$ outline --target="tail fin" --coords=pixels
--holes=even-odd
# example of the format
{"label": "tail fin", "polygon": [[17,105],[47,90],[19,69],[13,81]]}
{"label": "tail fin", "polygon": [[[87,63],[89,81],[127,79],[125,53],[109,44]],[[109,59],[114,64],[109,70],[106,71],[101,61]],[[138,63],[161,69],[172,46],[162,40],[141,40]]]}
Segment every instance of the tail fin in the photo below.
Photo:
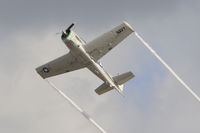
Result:
{"label": "tail fin", "polygon": [[[115,80],[116,85],[118,85],[121,91],[123,91],[123,87],[124,85],[123,84],[134,77],[134,74],[132,72],[128,72],[114,77],[113,78],[114,82]],[[103,94],[113,89],[114,88],[112,88],[108,85],[105,83],[104,83],[96,89],[95,92],[99,95]]]}
{"label": "tail fin", "polygon": [[124,84],[120,85],[119,84],[119,88],[122,92],[124,88]]}

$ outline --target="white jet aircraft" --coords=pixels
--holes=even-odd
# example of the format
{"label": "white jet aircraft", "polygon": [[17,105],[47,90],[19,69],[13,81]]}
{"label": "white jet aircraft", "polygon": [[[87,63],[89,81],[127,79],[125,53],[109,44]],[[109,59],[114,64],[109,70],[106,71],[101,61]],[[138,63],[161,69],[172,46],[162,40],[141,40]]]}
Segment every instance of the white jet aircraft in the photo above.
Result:
{"label": "white jet aircraft", "polygon": [[45,79],[46,78],[57,75],[69,72],[80,69],[86,67],[98,77],[105,82],[95,90],[96,93],[100,95],[109,91],[113,89],[115,89],[121,94],[122,94],[123,88],[123,84],[129,80],[134,77],[133,73],[129,72],[113,77],[104,70],[102,66],[98,60],[101,58],[118,44],[134,31],[132,27],[126,22],[123,22],[123,23],[109,31],[98,37],[92,41],[86,44],[75,32],[70,29],[74,26],[73,22],[66,30],[62,32],[61,38],[70,51],[69,53],[62,56],[56,59],[37,68],[36,69],[36,70],[41,77]]}

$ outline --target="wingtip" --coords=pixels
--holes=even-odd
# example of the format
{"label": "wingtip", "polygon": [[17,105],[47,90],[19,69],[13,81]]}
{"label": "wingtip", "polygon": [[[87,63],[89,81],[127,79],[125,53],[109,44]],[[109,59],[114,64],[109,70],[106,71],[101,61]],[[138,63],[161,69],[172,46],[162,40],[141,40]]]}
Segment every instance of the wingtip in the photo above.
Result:
{"label": "wingtip", "polygon": [[34,70],[38,73],[36,74],[39,74],[44,80],[46,78],[42,73],[39,67]]}
{"label": "wingtip", "polygon": [[128,27],[129,27],[129,28],[132,32],[136,32],[135,31],[130,24],[127,23],[129,22],[123,21],[124,24]]}

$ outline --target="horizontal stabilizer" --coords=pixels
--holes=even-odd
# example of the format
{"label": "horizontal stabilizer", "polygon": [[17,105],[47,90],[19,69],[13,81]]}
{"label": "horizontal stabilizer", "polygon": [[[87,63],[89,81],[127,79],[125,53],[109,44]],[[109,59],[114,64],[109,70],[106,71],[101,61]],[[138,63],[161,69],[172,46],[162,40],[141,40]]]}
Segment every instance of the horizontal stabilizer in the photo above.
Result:
{"label": "horizontal stabilizer", "polygon": [[118,85],[122,85],[123,84],[134,77],[134,74],[131,72],[126,72],[126,73],[113,77],[113,79]]}
{"label": "horizontal stabilizer", "polygon": [[[123,84],[134,77],[134,74],[132,72],[128,72],[114,77],[113,78],[113,79],[116,85],[119,86],[120,90],[123,91]],[[103,94],[113,89],[114,88],[112,88],[108,85],[105,83],[104,83],[96,89],[95,92],[99,95]]]}
{"label": "horizontal stabilizer", "polygon": [[105,83],[102,84],[102,85],[98,87],[95,91],[98,95],[100,95],[109,91],[113,89],[114,88],[112,88]]}

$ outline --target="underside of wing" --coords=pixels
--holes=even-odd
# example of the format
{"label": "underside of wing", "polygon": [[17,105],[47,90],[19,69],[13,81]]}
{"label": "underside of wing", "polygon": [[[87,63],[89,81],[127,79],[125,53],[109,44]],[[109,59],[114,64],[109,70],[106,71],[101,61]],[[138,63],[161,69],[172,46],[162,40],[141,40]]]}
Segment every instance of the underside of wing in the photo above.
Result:
{"label": "underside of wing", "polygon": [[36,70],[41,77],[45,79],[46,78],[61,74],[72,71],[79,69],[86,67],[85,66],[77,61],[75,57],[70,53],[67,54],[56,59],[52,61],[37,68],[36,69]]}
{"label": "underside of wing", "polygon": [[92,41],[90,42],[86,45],[84,47],[87,53],[96,61],[97,61],[112,49],[134,31],[130,25],[128,23],[124,22],[122,24],[116,27],[109,31],[98,37]]}

